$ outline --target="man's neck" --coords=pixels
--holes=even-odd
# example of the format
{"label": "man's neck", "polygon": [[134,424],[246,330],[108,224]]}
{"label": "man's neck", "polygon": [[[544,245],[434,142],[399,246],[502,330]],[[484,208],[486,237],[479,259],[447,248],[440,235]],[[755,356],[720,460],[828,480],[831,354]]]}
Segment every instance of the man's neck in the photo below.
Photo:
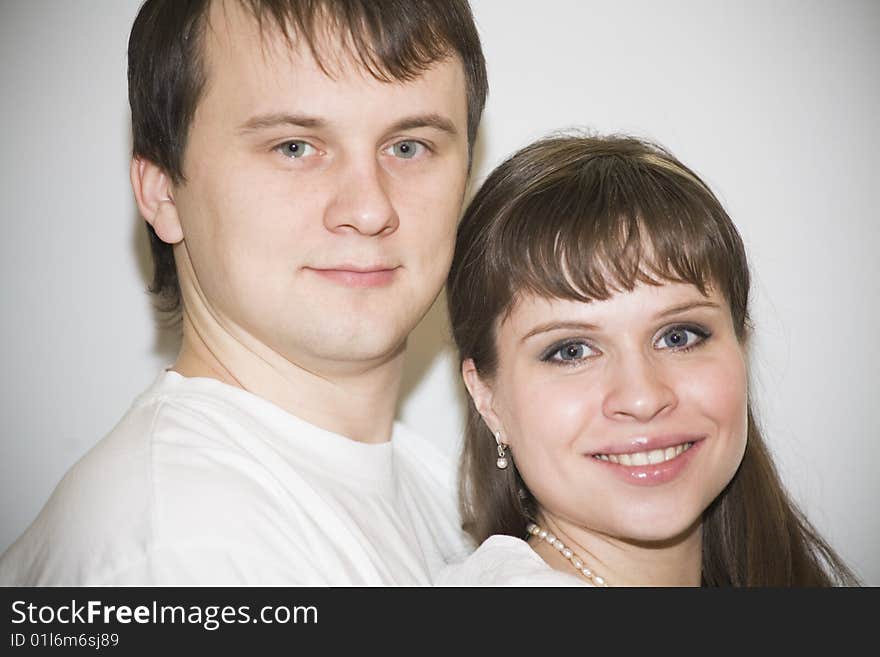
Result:
{"label": "man's neck", "polygon": [[290,413],[316,426],[360,442],[378,443],[390,440],[402,375],[404,348],[384,361],[346,368],[338,366],[331,368],[305,367],[259,345],[249,344],[225,332],[212,330],[198,331],[184,312],[182,348],[172,369],[183,376],[212,378],[248,391],[273,403]]}

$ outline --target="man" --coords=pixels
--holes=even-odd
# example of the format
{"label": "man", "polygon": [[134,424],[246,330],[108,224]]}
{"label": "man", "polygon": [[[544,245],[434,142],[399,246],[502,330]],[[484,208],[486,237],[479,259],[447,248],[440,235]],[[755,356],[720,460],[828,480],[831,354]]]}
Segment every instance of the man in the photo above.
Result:
{"label": "man", "polygon": [[178,359],[134,404],[115,429],[68,472],[32,526],[0,559],[0,585],[277,584],[345,585],[429,584],[432,572],[469,548],[458,526],[452,469],[428,443],[393,422],[407,336],[434,301],[447,274],[475,136],[486,93],[485,67],[476,30],[465,0],[335,1],[300,3],[293,0],[147,0],[134,23],[129,48],[129,81],[134,140],[131,178],[137,204],[150,229],[156,271],[152,287],[166,310],[181,310],[183,334]]}

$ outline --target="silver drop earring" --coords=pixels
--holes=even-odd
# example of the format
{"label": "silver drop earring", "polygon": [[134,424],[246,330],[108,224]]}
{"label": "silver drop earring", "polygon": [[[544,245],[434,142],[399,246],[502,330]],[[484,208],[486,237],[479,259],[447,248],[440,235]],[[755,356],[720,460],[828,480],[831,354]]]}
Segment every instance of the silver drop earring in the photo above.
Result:
{"label": "silver drop earring", "polygon": [[506,456],[506,446],[501,439],[501,433],[500,430],[494,433],[497,445],[498,455],[496,462],[497,469],[505,470],[508,466],[509,462]]}

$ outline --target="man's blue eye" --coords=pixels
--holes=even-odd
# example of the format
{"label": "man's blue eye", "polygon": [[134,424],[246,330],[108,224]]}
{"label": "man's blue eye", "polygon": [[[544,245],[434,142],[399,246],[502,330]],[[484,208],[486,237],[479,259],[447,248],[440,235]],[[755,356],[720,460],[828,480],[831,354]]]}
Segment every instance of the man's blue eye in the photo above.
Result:
{"label": "man's blue eye", "polygon": [[287,157],[295,159],[301,158],[306,155],[313,153],[315,149],[307,142],[299,140],[293,140],[280,145],[278,149],[281,153]]}
{"label": "man's blue eye", "polygon": [[410,140],[404,140],[396,143],[392,145],[392,152],[395,157],[406,159],[411,159],[416,155],[423,146],[418,142]]}

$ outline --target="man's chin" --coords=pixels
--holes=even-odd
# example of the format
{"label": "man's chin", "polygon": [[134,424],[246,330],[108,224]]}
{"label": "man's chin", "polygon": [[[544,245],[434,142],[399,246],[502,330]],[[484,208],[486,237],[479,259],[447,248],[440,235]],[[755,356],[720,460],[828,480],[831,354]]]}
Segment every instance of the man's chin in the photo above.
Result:
{"label": "man's chin", "polygon": [[338,325],[328,331],[304,350],[313,367],[324,369],[336,369],[349,371],[364,370],[380,366],[401,357],[405,351],[408,331],[374,331],[367,323],[359,327],[353,327],[353,330],[342,330]]}

